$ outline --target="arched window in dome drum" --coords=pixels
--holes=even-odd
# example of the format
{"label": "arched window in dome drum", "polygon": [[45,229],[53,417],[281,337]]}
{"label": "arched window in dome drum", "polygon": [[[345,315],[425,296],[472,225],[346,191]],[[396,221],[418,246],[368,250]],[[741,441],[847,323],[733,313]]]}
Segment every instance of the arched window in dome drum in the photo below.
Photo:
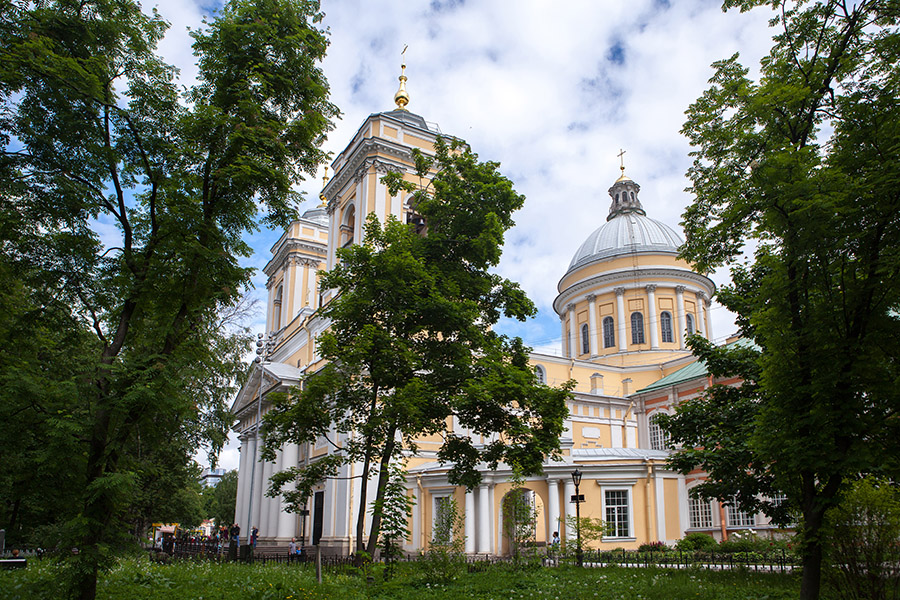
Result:
{"label": "arched window in dome drum", "polygon": [[687,313],[686,318],[686,329],[687,335],[692,335],[694,332],[694,320],[693,315]]}
{"label": "arched window in dome drum", "polygon": [[634,191],[630,192],[630,196],[632,201],[635,199],[634,192],[632,192]]}
{"label": "arched window in dome drum", "polygon": [[614,322],[612,317],[607,316],[602,320],[603,336],[603,340],[604,348],[615,347],[615,331]]}
{"label": "arched window in dome drum", "polygon": [[645,342],[644,338],[643,317],[641,312],[632,312],[631,317],[632,344],[644,344]]}
{"label": "arched window in dome drum", "polygon": [[664,310],[660,315],[661,337],[661,341],[665,343],[672,343],[673,341],[672,321],[671,314]]}
{"label": "arched window in dome drum", "polygon": [[581,328],[582,354],[590,354],[589,332],[588,324],[583,324]]}

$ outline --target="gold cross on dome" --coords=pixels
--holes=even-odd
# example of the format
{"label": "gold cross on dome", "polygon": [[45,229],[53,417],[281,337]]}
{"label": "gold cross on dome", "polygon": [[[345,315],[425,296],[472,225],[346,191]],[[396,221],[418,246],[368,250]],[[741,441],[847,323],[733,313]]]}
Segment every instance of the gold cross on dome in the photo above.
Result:
{"label": "gold cross on dome", "polygon": [[620,158],[620,170],[624,173],[625,168],[624,165],[624,159],[623,157],[626,151],[622,149],[620,149],[620,151],[617,156]]}

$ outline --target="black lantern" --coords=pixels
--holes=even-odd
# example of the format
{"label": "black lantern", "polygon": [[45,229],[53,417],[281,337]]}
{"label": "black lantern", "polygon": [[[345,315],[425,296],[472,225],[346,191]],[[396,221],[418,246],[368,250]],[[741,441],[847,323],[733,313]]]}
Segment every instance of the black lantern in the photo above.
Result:
{"label": "black lantern", "polygon": [[575,494],[573,501],[576,505],[576,536],[577,540],[576,553],[576,560],[577,566],[582,567],[583,565],[583,557],[580,530],[580,509],[581,497],[579,492],[579,488],[582,478],[583,473],[577,469],[572,474],[573,482],[575,486]]}

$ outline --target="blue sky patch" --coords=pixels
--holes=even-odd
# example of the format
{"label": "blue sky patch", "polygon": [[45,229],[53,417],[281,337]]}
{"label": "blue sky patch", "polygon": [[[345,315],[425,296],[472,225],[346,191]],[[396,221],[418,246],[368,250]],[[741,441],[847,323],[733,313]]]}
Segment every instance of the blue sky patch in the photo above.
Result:
{"label": "blue sky patch", "polygon": [[606,58],[611,62],[618,65],[623,65],[625,62],[625,48],[620,39],[618,40],[607,50]]}

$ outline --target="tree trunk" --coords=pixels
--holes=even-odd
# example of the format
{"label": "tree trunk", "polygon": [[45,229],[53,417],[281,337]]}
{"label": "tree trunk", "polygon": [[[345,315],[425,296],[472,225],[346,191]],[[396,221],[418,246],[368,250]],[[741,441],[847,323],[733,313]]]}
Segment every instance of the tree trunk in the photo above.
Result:
{"label": "tree trunk", "polygon": [[[15,499],[10,515],[9,520],[7,527],[8,535],[15,535],[14,533],[16,528],[18,519],[18,515],[21,505],[21,495]],[[15,537],[16,541],[19,540]]]}
{"label": "tree trunk", "polygon": [[360,503],[357,521],[356,544],[356,554],[359,554],[365,550],[363,539],[365,531],[366,500],[370,468],[370,451],[367,449],[364,460],[360,486]]}
{"label": "tree trunk", "polygon": [[823,550],[821,542],[815,537],[814,540],[806,542],[802,562],[802,573],[800,595],[800,600],[818,600],[820,592],[823,555]]}
{"label": "tree trunk", "polygon": [[[390,463],[396,444],[394,440],[395,434],[395,430],[392,429],[389,433],[388,440],[381,458],[378,483],[375,501],[375,506],[382,506],[387,483],[390,476],[389,467]],[[367,551],[370,556],[374,557],[377,547],[380,530],[382,511],[377,510],[373,512],[372,523],[367,546]]]}
{"label": "tree trunk", "polygon": [[110,490],[91,490],[92,486],[107,474],[115,471],[117,464],[117,454],[109,449],[109,417],[108,412],[101,410],[97,416],[90,443],[87,465],[86,490],[82,511],[84,529],[79,541],[78,556],[74,557],[77,566],[76,587],[78,600],[95,600],[98,575],[102,558],[99,547],[106,538],[109,525],[115,510]]}

